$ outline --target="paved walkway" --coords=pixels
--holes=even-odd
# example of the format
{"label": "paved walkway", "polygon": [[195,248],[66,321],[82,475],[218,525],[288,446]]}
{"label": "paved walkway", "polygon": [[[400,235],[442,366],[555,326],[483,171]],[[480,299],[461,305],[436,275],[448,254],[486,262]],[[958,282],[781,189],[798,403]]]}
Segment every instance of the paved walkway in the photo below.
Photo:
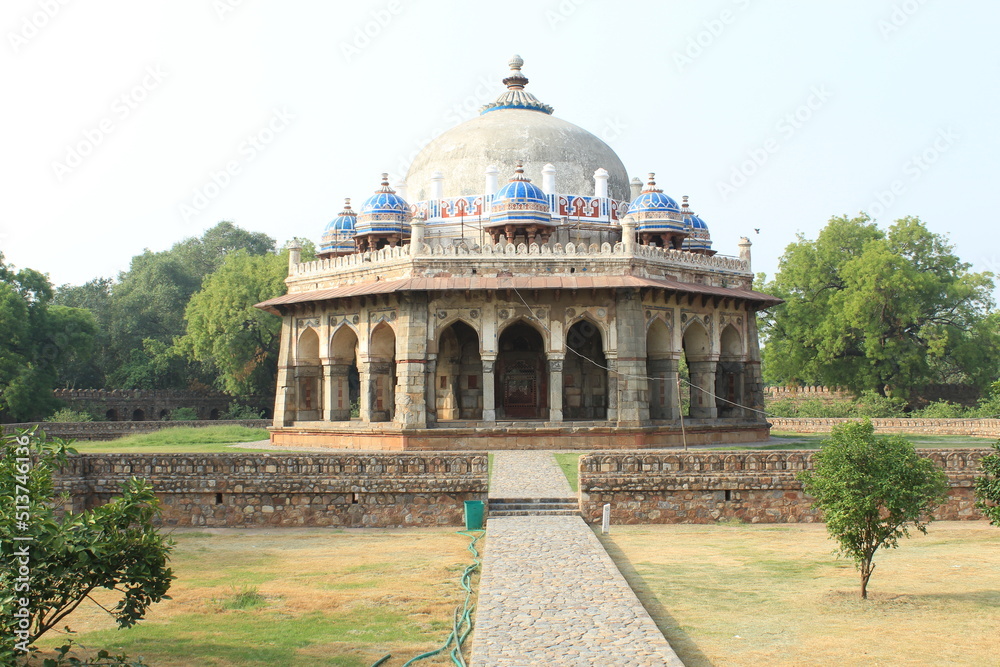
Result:
{"label": "paved walkway", "polygon": [[568,498],[576,495],[571,489],[565,477],[550,451],[517,451],[499,450],[493,452],[493,476],[490,482],[489,498]]}
{"label": "paved walkway", "polygon": [[[658,666],[684,667],[651,619],[593,533],[580,517],[525,516],[489,519],[472,652],[473,667],[516,667],[538,665],[569,667],[597,665],[604,667]],[[564,497],[572,495],[564,476],[548,452],[499,452],[494,452],[494,474],[490,495],[494,497]]]}

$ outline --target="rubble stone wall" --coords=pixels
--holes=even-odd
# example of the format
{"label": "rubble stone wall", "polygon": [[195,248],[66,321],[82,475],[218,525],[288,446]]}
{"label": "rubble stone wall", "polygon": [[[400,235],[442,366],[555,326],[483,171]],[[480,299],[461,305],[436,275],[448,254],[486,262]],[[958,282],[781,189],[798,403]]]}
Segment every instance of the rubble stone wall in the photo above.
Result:
{"label": "rubble stone wall", "polygon": [[487,500],[487,454],[479,452],[463,454],[436,453],[399,455],[376,453],[360,455],[162,454],[132,455],[85,454],[73,457],[71,464],[57,479],[57,492],[69,491],[75,511],[104,504],[116,495],[122,482],[134,476],[151,481],[163,508],[162,525],[171,526],[234,527],[292,526],[389,527],[463,525],[464,500]]}
{"label": "rubble stone wall", "polygon": [[[986,438],[1000,438],[1000,419],[894,418],[878,418],[870,420],[878,433],[901,433],[980,436]],[[858,420],[850,418],[768,418],[773,430],[803,433],[823,433],[830,432],[834,426]]]}
{"label": "rubble stone wall", "polygon": [[[719,451],[662,454],[636,450],[631,452],[598,453],[581,456],[579,471],[580,507],[587,522],[600,522],[604,503],[611,504],[611,522],[618,524],[673,523],[710,523],[732,519],[750,523],[781,523],[821,521],[796,476],[802,471],[811,468],[814,452],[794,451]],[[962,449],[922,449],[921,455],[931,458],[946,471],[951,486],[949,501],[934,514],[940,520],[974,520],[984,518],[974,506],[974,480],[979,471],[981,458],[992,450],[985,448]]]}

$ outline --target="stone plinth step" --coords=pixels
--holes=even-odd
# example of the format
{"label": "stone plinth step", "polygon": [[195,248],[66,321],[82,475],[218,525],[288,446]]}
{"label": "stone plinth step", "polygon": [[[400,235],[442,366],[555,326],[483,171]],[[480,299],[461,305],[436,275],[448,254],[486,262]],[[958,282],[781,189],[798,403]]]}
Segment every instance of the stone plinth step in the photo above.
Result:
{"label": "stone plinth step", "polygon": [[489,517],[512,516],[568,516],[579,515],[579,508],[578,501],[574,498],[494,498],[489,501]]}

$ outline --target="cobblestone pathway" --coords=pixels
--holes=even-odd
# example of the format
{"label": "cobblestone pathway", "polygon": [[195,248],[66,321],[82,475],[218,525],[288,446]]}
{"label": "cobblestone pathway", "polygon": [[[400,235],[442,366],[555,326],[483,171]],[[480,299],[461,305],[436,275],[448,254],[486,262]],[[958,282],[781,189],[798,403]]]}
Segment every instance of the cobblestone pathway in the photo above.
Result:
{"label": "cobblestone pathway", "polygon": [[[580,517],[528,516],[489,519],[472,652],[473,667],[516,667],[536,665],[555,667],[599,666],[604,667],[657,666],[684,667],[606,553],[596,536]],[[563,497],[571,494],[564,477],[548,452],[503,452],[495,452],[491,496]]]}
{"label": "cobblestone pathway", "polygon": [[489,497],[494,498],[526,497],[539,498],[562,498],[574,496],[564,475],[549,451],[509,451],[501,450],[493,452],[494,458],[493,476],[489,487]]}

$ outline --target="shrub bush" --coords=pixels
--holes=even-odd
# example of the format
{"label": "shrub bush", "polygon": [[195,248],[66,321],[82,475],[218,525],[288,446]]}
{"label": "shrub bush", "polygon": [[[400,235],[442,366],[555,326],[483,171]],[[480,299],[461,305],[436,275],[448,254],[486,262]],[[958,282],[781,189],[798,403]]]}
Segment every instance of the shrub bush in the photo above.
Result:
{"label": "shrub bush", "polygon": [[198,416],[197,411],[193,408],[184,407],[180,408],[177,408],[171,411],[168,418],[171,421],[189,421],[198,420]]}
{"label": "shrub bush", "polygon": [[89,422],[94,421],[94,417],[90,413],[83,411],[75,411],[69,408],[62,408],[43,420],[47,422]]}

